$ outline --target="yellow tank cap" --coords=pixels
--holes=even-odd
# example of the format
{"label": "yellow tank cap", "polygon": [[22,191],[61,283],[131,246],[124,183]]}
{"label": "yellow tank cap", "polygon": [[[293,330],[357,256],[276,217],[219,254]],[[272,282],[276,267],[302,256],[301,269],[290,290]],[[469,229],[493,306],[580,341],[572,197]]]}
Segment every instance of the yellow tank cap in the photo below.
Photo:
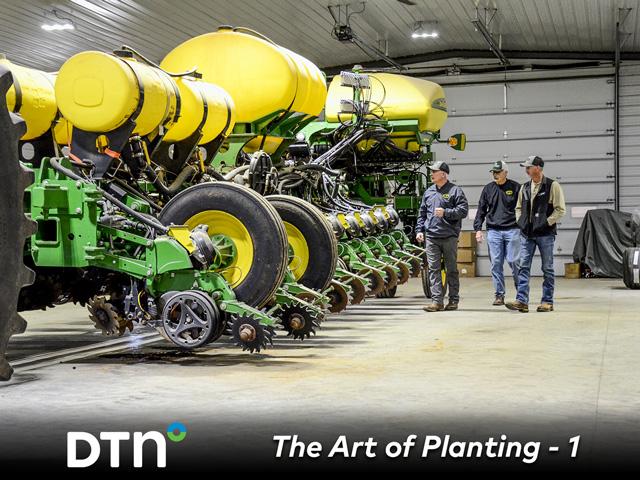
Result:
{"label": "yellow tank cap", "polygon": [[17,65],[7,60],[4,56],[0,56],[0,63],[11,71],[14,81],[14,85],[10,87],[6,95],[8,108],[12,112],[20,114],[26,124],[27,130],[20,140],[34,140],[50,130],[58,112],[54,91],[55,75],[46,72]]}
{"label": "yellow tank cap", "polygon": [[[397,74],[383,73],[369,74],[371,86],[371,101],[380,104],[372,112],[387,120],[417,120],[419,124],[419,130],[423,132],[438,132],[447,120],[447,113],[445,92],[441,86],[431,81]],[[340,86],[340,76],[335,76],[330,84],[325,106],[326,119],[330,122],[338,122],[338,114],[340,110],[340,100],[347,99],[352,99],[353,92],[352,88]]]}
{"label": "yellow tank cap", "polygon": [[236,105],[236,121],[240,123],[250,123],[269,116],[284,109],[315,116],[321,112],[326,94],[326,86],[322,75],[316,66],[309,61],[255,34],[246,33],[227,27],[222,27],[216,32],[204,34],[186,41],[171,51],[162,61],[161,67],[170,71],[183,71],[195,68],[203,75],[203,80],[220,86],[230,94]]}
{"label": "yellow tank cap", "polygon": [[[55,86],[56,99],[61,113],[72,125],[83,130],[97,133],[113,131],[139,111],[135,119],[136,127],[133,133],[147,135],[163,124],[168,129],[176,119],[177,87],[173,79],[159,69],[138,62],[134,60],[96,51],[86,51],[73,56],[64,63],[59,71]],[[141,98],[141,89],[143,93],[142,105],[139,105]]]}

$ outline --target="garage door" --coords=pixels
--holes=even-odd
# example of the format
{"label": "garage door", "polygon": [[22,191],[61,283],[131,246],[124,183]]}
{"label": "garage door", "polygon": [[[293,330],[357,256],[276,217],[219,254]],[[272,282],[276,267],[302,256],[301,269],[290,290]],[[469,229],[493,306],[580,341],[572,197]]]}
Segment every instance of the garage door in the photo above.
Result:
{"label": "garage door", "polygon": [[[585,211],[592,208],[614,208],[614,108],[614,85],[611,77],[588,78],[485,84],[445,86],[450,114],[445,133],[465,132],[468,139],[466,152],[457,152],[443,145],[433,147],[438,159],[448,161],[451,167],[451,180],[464,188],[470,204],[470,214],[463,224],[464,230],[471,230],[480,193],[484,185],[492,180],[488,170],[491,163],[500,158],[510,164],[510,177],[522,183],[526,180],[525,172],[518,164],[528,156],[535,154],[545,159],[545,174],[562,182],[567,202],[567,214],[559,224],[555,264],[557,274],[564,274],[564,262],[570,262],[575,241]],[[486,242],[478,248],[478,275],[486,276],[491,273]],[[535,260],[533,275],[541,275],[539,261]]]}
{"label": "garage door", "polygon": [[631,212],[636,209],[640,209],[640,63],[623,63],[620,70],[620,144],[620,210]]}

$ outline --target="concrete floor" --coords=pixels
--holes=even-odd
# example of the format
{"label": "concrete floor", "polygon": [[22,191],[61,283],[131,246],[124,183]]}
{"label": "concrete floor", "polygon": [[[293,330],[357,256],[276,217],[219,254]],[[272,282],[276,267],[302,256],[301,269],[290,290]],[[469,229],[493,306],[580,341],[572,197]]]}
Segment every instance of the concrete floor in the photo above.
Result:
{"label": "concrete floor", "polygon": [[[249,355],[224,342],[207,351],[181,354],[144,330],[119,341],[116,352],[91,326],[83,309],[65,305],[48,312],[29,312],[27,333],[12,340],[9,358],[17,364],[14,380],[0,387],[0,433],[13,436],[11,454],[20,457],[28,445],[44,443],[74,429],[91,431],[159,429],[177,419],[187,425],[197,438],[223,442],[230,451],[254,438],[254,446],[272,445],[271,434],[298,433],[312,440],[325,434],[329,439],[346,432],[394,436],[406,431],[419,434],[438,432],[466,435],[504,434],[553,439],[566,448],[568,438],[580,434],[589,453],[617,445],[640,448],[640,292],[627,290],[619,280],[557,280],[556,312],[522,314],[491,306],[492,289],[488,278],[462,279],[461,310],[429,314],[420,310],[425,301],[417,279],[399,288],[395,299],[372,299],[327,319],[317,337],[300,342],[278,337],[275,347],[262,354]],[[533,280],[532,299],[539,298],[540,279]],[[57,357],[45,355],[58,350]]]}

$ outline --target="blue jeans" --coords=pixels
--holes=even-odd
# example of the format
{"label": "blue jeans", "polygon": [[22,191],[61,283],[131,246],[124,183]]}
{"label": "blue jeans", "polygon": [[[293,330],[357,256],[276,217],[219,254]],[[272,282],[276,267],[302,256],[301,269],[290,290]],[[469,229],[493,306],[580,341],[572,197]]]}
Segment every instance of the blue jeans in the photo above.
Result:
{"label": "blue jeans", "polygon": [[518,261],[520,250],[520,238],[521,234],[519,229],[502,230],[489,229],[487,232],[487,238],[491,263],[491,272],[496,296],[505,297],[505,291],[504,264],[505,258],[511,269],[514,283],[517,290],[518,266]]}
{"label": "blue jeans", "polygon": [[531,266],[536,247],[537,246],[541,256],[543,274],[542,297],[541,303],[546,303],[553,304],[553,300],[555,280],[553,258],[553,254],[555,239],[555,235],[547,235],[543,236],[528,238],[521,235],[521,252],[519,261],[518,288],[516,300],[522,303],[528,304],[530,287],[529,286]]}

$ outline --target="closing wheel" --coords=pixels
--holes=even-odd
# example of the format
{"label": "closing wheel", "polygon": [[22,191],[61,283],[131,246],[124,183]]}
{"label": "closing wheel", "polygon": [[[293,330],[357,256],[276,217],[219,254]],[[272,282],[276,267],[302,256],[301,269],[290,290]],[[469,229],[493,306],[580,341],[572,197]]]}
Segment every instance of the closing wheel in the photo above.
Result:
{"label": "closing wheel", "polygon": [[178,194],[170,200],[160,214],[159,219],[166,225],[187,225],[190,229],[202,224],[209,225],[208,234],[217,242],[224,241],[233,245],[234,254],[227,263],[218,270],[231,286],[239,300],[253,307],[261,308],[269,301],[283,281],[288,261],[287,238],[285,228],[276,211],[264,198],[248,188],[228,182],[214,182],[195,185]]}
{"label": "closing wheel", "polygon": [[94,327],[99,330],[106,336],[123,336],[127,328],[133,332],[133,322],[123,318],[113,304],[107,302],[104,296],[94,296],[88,301],[87,305],[90,320],[94,323]]}
{"label": "closing wheel", "polygon": [[337,241],[331,224],[324,214],[313,205],[299,198],[283,195],[272,195],[265,198],[273,205],[284,222],[291,254],[289,268],[298,282],[306,287],[321,291],[328,287],[334,274],[337,263]]}
{"label": "closing wheel", "polygon": [[306,307],[294,304],[283,306],[277,314],[281,321],[282,326],[287,333],[287,336],[291,336],[295,339],[303,340],[310,337],[311,334],[316,335],[315,329],[320,327],[320,321],[316,319],[314,313]]}
{"label": "closing wheel", "polygon": [[0,245],[2,249],[3,268],[0,278],[0,380],[8,380],[14,372],[5,357],[8,341],[12,335],[24,332],[27,323],[17,312],[18,297],[21,288],[32,283],[36,275],[24,265],[24,240],[35,232],[35,223],[27,219],[24,214],[24,189],[33,182],[33,173],[20,165],[18,144],[19,140],[26,130],[25,123],[17,116],[9,113],[6,104],[6,94],[13,82],[12,74],[4,67],[0,65],[0,167],[1,171],[0,178]]}
{"label": "closing wheel", "polygon": [[235,344],[242,347],[244,351],[248,350],[252,353],[255,351],[259,352],[267,347],[267,344],[273,344],[272,338],[275,334],[273,327],[261,325],[257,319],[250,317],[244,316],[231,319],[230,324],[231,333]]}

